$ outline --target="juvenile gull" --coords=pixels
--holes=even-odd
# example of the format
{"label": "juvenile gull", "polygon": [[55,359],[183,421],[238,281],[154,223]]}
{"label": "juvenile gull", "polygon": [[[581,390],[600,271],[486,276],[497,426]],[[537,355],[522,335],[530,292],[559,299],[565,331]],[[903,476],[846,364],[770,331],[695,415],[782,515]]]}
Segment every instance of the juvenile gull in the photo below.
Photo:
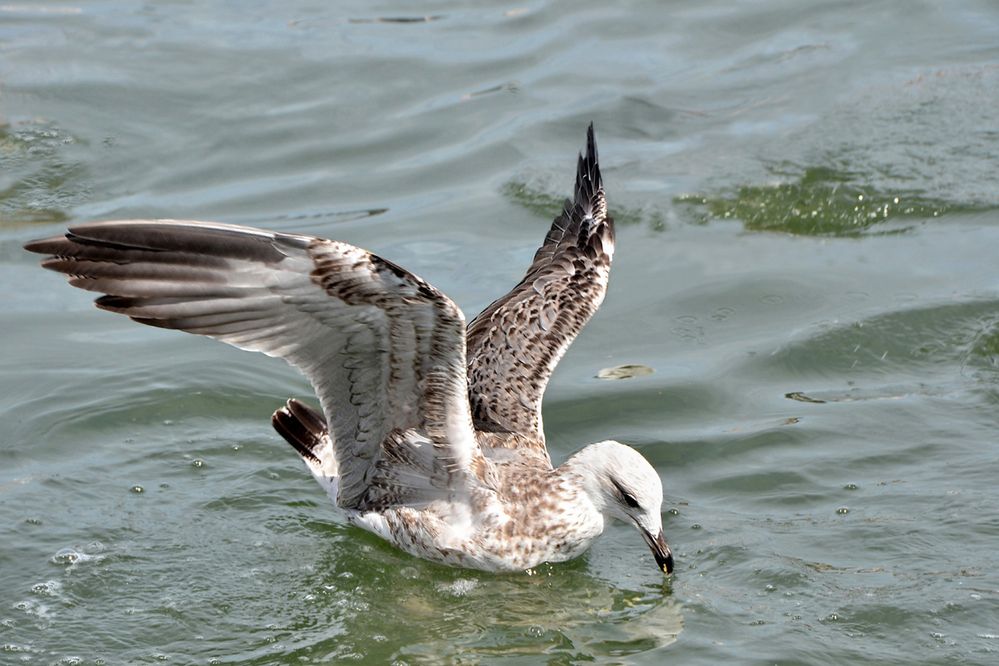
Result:
{"label": "juvenile gull", "polygon": [[546,447],[541,414],[542,396],[554,367],[604,298],[614,246],[613,222],[607,211],[591,124],[585,155],[580,153],[573,200],[566,201],[522,281],[466,326],[461,309],[433,286],[390,261],[343,242],[223,224],[167,220],[136,220],[92,223],[71,227],[66,235],[32,242],[25,249],[48,256],[41,265],[67,275],[72,286],[103,293],[95,305],[145,324],[206,335],[240,348],[286,359],[309,379],[321,403],[322,412],[292,398],[272,415],[273,427],[292,445],[349,522],[377,534],[408,553],[442,563],[491,571],[520,570],[581,555],[613,517],[635,525],[649,546],[660,569],[670,574],[674,563],[661,524],[662,485],[657,472],[636,450],[612,440],[590,444],[553,469]]}

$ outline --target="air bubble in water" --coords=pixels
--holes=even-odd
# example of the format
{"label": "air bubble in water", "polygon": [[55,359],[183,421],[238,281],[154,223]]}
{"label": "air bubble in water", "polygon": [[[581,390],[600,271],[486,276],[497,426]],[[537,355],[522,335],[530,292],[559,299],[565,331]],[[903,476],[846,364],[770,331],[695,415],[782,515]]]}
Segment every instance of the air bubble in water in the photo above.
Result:
{"label": "air bubble in water", "polygon": [[72,548],[64,548],[59,550],[56,554],[52,556],[51,561],[56,564],[65,565],[72,565],[79,561],[83,558],[83,554]]}
{"label": "air bubble in water", "polygon": [[50,580],[45,582],[36,584],[32,586],[32,592],[41,596],[58,597],[62,587],[60,581]]}

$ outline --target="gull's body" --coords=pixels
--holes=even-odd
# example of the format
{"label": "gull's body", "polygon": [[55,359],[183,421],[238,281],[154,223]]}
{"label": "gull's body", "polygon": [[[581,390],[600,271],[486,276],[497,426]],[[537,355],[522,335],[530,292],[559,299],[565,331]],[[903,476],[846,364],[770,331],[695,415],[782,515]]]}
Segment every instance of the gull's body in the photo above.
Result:
{"label": "gull's body", "polygon": [[273,426],[298,451],[317,480],[349,520],[414,555],[447,564],[487,570],[519,570],[580,555],[601,532],[608,517],[634,522],[665,572],[672,569],[672,557],[663,537],[660,512],[663,490],[657,473],[637,451],[613,441],[589,445],[554,469],[546,450],[540,403],[552,369],[604,298],[614,246],[613,223],[607,212],[591,126],[585,156],[580,155],[574,197],[553,224],[524,279],[510,293],[493,303],[466,328],[462,311],[434,287],[387,260],[342,242],[228,225],[170,220],[105,222],[74,226],[66,235],[27,244],[29,250],[49,255],[42,265],[68,275],[73,286],[106,294],[97,300],[98,307],[126,315],[141,323],[203,334],[242,348],[284,358],[309,378],[322,405],[322,413],[294,399],[274,414]]}

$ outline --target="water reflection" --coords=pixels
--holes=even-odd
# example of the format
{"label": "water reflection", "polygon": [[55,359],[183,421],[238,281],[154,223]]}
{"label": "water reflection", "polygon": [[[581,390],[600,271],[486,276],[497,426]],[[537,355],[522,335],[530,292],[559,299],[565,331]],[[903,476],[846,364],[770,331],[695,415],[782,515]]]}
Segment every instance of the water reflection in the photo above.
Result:
{"label": "water reflection", "polygon": [[334,638],[318,632],[312,641],[297,641],[297,648],[284,655],[354,655],[371,660],[392,658],[416,661],[522,656],[542,656],[578,659],[631,656],[673,643],[683,628],[682,606],[672,595],[667,583],[628,590],[589,574],[586,558],[558,565],[544,565],[526,573],[499,575],[450,569],[405,556],[356,529],[311,522],[307,527],[323,539],[331,531],[346,537],[321,556],[302,585],[309,593],[308,616],[318,612],[339,627]]}

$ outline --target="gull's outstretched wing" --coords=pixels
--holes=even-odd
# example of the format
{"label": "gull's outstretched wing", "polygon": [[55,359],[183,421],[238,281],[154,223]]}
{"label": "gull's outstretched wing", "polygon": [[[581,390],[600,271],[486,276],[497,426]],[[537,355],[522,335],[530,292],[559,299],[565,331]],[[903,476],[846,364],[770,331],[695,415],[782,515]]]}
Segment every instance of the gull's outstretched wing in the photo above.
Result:
{"label": "gull's outstretched wing", "polygon": [[[524,279],[506,295],[488,306],[467,328],[469,398],[474,428],[486,432],[511,432],[521,434],[525,438],[510,438],[511,445],[544,448],[541,408],[542,396],[554,368],[581,329],[601,304],[606,290],[614,245],[613,221],[608,217],[592,124],[588,129],[586,153],[579,155],[574,197],[566,201],[561,215],[556,218]],[[495,438],[499,446],[504,438]]]}
{"label": "gull's outstretched wing", "polygon": [[455,304],[431,285],[392,263],[356,247],[340,242],[229,225],[196,222],[135,220],[73,226],[65,236],[30,242],[25,249],[49,256],[42,266],[66,274],[73,286],[106,294],[95,301],[98,307],[128,316],[141,323],[206,335],[244,349],[286,359],[309,379],[320,399],[332,434],[340,477],[337,503],[344,508],[363,508],[364,497],[382,454],[382,442],[415,428],[432,442],[441,466],[453,473],[467,469],[476,447],[469,414],[465,368],[464,316]]}

